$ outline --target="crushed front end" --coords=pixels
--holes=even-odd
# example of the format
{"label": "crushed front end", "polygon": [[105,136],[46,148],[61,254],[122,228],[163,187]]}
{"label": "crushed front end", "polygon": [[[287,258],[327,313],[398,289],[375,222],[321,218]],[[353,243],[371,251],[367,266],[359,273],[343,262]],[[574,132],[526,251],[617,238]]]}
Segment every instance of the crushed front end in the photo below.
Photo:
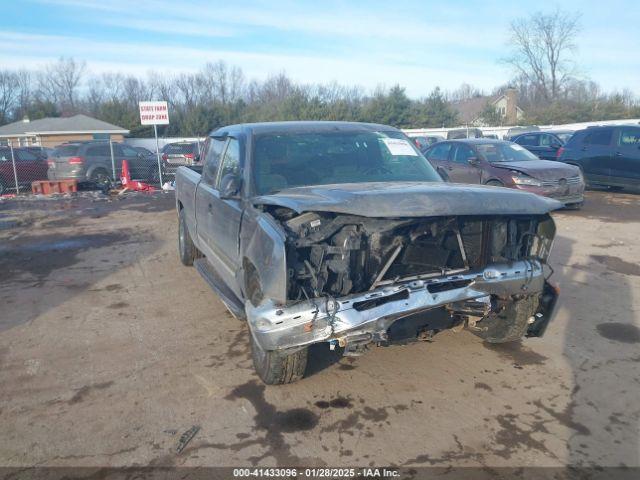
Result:
{"label": "crushed front end", "polygon": [[550,215],[480,216],[417,218],[373,218],[342,214],[311,212],[297,214],[287,208],[274,208],[268,213],[280,223],[286,233],[287,275],[287,302],[283,304],[264,297],[257,305],[247,302],[246,311],[254,339],[265,350],[289,350],[324,341],[343,347],[346,354],[359,354],[370,344],[386,345],[430,338],[441,330],[466,327],[489,342],[505,342],[543,334],[555,304],[556,290],[546,282],[544,266],[552,245],[555,227]]}

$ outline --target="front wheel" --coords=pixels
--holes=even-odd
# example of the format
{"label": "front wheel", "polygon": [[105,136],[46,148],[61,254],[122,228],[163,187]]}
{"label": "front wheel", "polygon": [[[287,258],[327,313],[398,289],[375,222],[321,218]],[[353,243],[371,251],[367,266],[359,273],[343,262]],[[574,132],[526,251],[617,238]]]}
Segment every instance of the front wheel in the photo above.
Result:
{"label": "front wheel", "polygon": [[308,346],[291,353],[284,351],[266,351],[261,348],[250,332],[252,357],[255,370],[259,377],[265,384],[274,385],[292,383],[301,379],[304,375],[308,357]]}
{"label": "front wheel", "polygon": [[531,295],[522,299],[508,301],[503,303],[498,312],[492,313],[477,323],[481,330],[474,331],[474,333],[489,343],[503,343],[519,341],[524,337],[539,306],[539,295]]}

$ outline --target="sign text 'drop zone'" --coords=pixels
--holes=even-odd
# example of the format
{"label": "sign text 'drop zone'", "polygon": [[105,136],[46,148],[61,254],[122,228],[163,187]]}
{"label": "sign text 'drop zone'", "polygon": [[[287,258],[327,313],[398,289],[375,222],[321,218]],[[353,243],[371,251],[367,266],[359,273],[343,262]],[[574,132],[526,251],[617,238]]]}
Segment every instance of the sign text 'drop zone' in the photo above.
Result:
{"label": "sign text 'drop zone'", "polygon": [[139,102],[139,106],[140,120],[142,125],[156,125],[169,124],[168,106],[166,101],[148,101],[146,102]]}

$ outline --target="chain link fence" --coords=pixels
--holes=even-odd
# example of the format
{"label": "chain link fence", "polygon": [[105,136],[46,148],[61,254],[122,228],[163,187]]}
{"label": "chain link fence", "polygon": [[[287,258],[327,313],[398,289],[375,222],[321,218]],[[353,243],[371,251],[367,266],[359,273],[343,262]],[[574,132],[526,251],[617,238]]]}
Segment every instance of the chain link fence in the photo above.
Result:
{"label": "chain link fence", "polygon": [[38,146],[21,146],[10,140],[0,147],[0,195],[15,194],[19,195],[31,193],[34,182],[59,182],[70,180],[77,182],[79,189],[105,189],[117,187],[120,183],[123,173],[123,160],[127,162],[131,180],[136,180],[160,189],[164,183],[173,181],[178,167],[184,165],[196,165],[200,163],[202,142],[198,139],[173,141],[164,138],[159,152],[135,143],[125,143],[108,140],[82,141],[65,143],[53,148]]}

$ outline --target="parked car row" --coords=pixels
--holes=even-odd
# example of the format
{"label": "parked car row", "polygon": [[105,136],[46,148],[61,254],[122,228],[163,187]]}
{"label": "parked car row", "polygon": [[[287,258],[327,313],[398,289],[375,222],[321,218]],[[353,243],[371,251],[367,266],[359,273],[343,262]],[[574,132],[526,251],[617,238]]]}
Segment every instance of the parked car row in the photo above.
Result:
{"label": "parked car row", "polygon": [[[467,142],[467,147],[475,152],[466,155],[473,157],[474,165],[461,161],[463,147],[453,148],[452,140],[432,142],[427,146],[414,140],[422,152],[441,173],[452,181],[460,182],[495,184],[531,190],[540,190],[542,194],[564,198],[569,205],[578,206],[580,202],[575,200],[580,196],[576,175],[566,176],[566,167],[559,168],[551,162],[560,162],[577,168],[580,175],[588,185],[635,189],[640,188],[640,126],[593,126],[576,132],[569,130],[534,130],[530,127],[519,127],[523,130],[511,136],[511,147],[504,146],[487,136],[483,137],[484,141],[472,141],[477,132],[465,135],[466,129],[452,130],[454,138],[462,134],[461,142]],[[496,155],[488,156],[481,150],[490,148],[504,153],[516,149],[519,145],[537,157],[527,158],[526,170],[537,169],[535,174],[519,171],[535,178],[536,185],[530,179],[527,184],[519,184],[495,169]],[[526,154],[508,157],[512,160],[501,164],[500,169],[513,161],[522,162]],[[531,159],[550,162],[531,164]],[[560,176],[556,179],[551,178],[555,174]],[[556,180],[564,184],[555,185]],[[479,145],[494,145],[489,147]]]}
{"label": "parked car row", "polygon": [[489,139],[465,139],[440,142],[425,150],[425,156],[444,179],[456,183],[480,184],[513,188],[534,193],[559,200],[571,208],[578,208],[583,204],[584,180],[578,167],[540,159],[518,144],[505,141]]}
{"label": "parked car row", "polygon": [[[113,183],[113,171],[115,167],[116,178],[121,174],[123,160],[127,160],[132,178],[152,183],[159,183],[159,174],[156,154],[142,147],[132,147],[124,144],[101,141],[90,141],[86,142],[73,142],[58,146],[54,151],[49,161],[48,177],[50,180],[75,179],[82,183],[90,183],[106,189]],[[193,165],[195,161],[199,160],[199,156],[177,155],[173,152],[188,149],[197,151],[197,143],[168,143],[161,151],[161,162],[163,178],[172,178],[178,165]],[[113,148],[113,166],[111,153]]]}
{"label": "parked car row", "polygon": [[[101,188],[108,188],[114,183],[114,168],[116,178],[120,178],[123,160],[127,160],[132,179],[153,183],[159,183],[157,154],[143,147],[134,147],[120,143],[96,140],[70,142],[60,145],[54,149],[39,146],[17,147],[13,149],[15,161],[15,172],[9,147],[0,147],[0,195],[15,190],[16,178],[19,188],[30,189],[31,182],[41,180],[61,180],[74,179],[83,184],[87,184]],[[183,165],[196,165],[200,160],[198,142],[179,142],[165,145],[161,151],[161,163],[163,179],[173,180],[177,167]]]}

